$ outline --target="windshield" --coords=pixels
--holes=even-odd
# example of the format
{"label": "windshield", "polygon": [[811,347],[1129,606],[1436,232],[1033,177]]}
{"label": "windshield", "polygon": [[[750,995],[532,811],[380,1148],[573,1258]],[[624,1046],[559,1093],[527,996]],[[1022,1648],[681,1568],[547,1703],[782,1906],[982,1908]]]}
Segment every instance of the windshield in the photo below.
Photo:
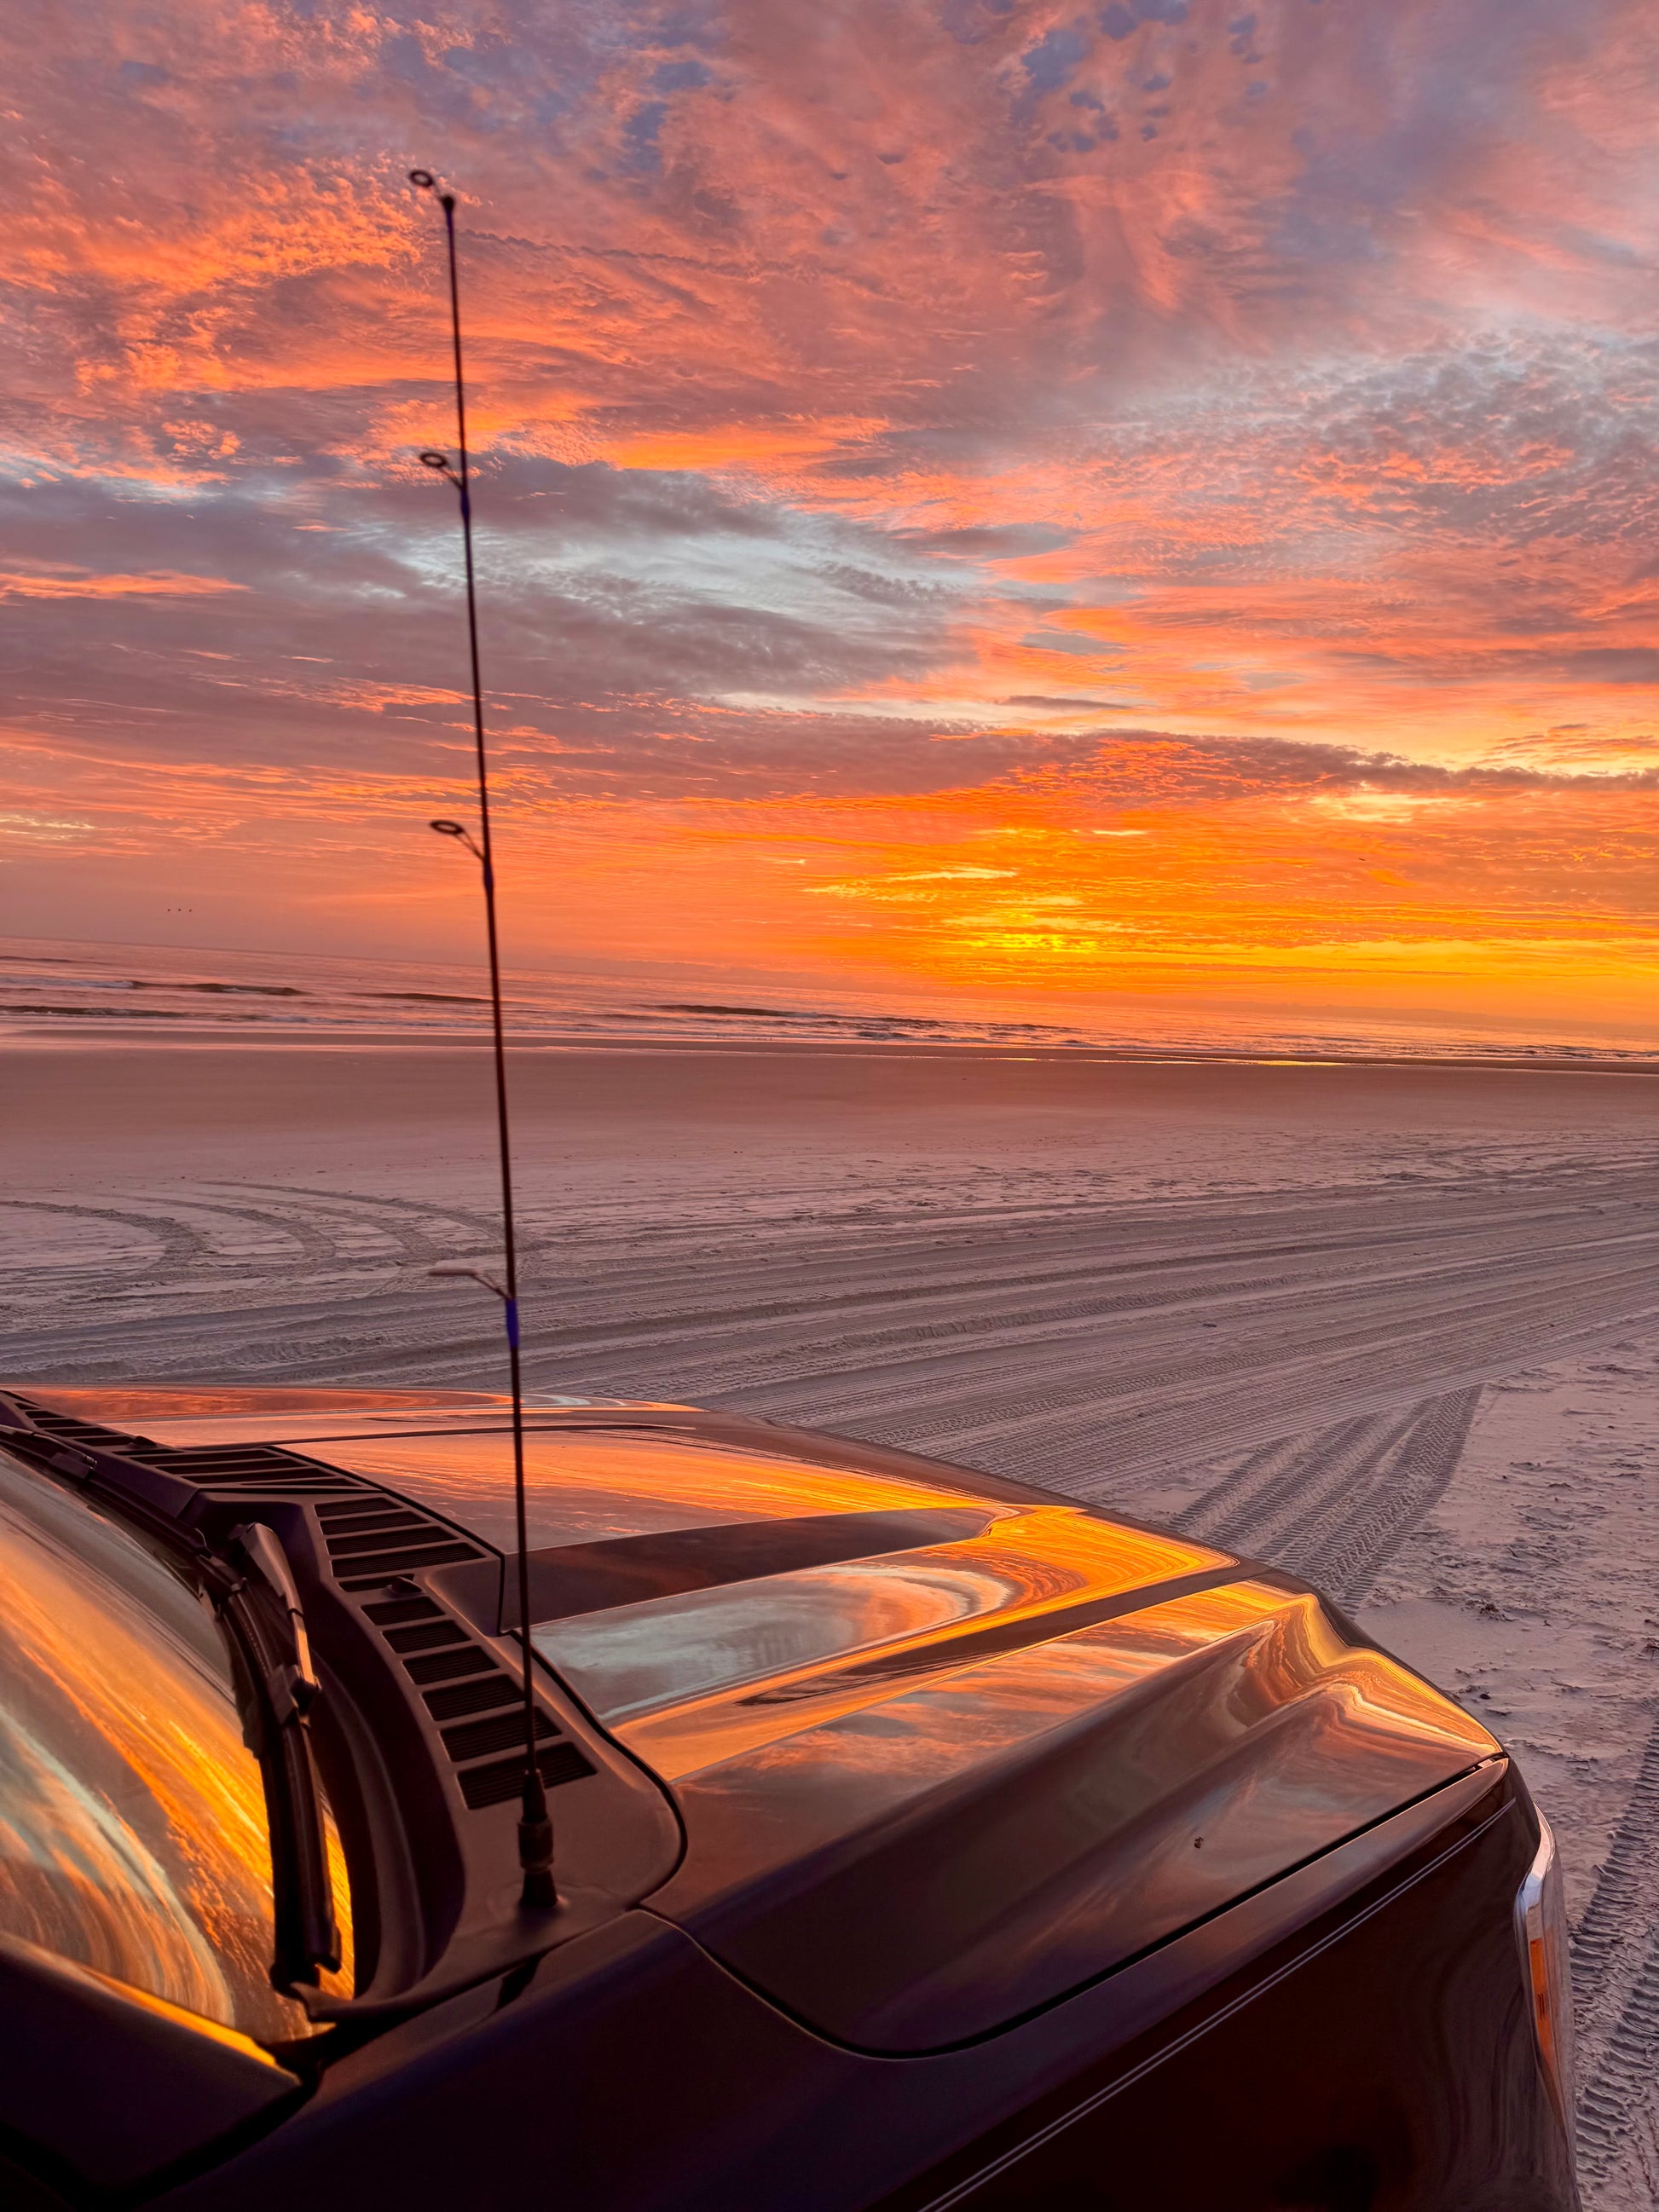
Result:
{"label": "windshield", "polygon": [[[248,2035],[271,2041],[310,2032],[301,2006],[270,1988],[274,1904],[264,1796],[259,1765],[244,1742],[228,1646],[205,1598],[131,1531],[0,1450],[0,1930]],[[349,1905],[337,1842],[330,1836],[337,1912],[349,1946]],[[349,1958],[336,1983],[349,1989]]]}

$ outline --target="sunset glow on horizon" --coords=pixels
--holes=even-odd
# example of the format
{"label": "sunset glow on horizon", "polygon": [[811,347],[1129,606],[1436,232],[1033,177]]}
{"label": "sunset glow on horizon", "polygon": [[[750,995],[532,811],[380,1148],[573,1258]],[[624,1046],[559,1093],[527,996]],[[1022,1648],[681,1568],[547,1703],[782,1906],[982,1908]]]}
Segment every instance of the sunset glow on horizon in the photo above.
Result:
{"label": "sunset glow on horizon", "polygon": [[46,43],[15,31],[10,419],[0,585],[13,643],[0,864],[8,933],[459,959],[477,949],[476,888],[423,825],[464,804],[471,734],[453,501],[415,456],[452,438],[440,227],[404,173],[429,162],[459,191],[489,694],[511,958],[523,967],[744,979],[882,1002],[1097,1000],[1129,1028],[1141,1006],[1651,1042],[1659,963],[1659,532],[1656,527],[1659,25],[1638,0],[1122,0],[1081,8],[1005,0],[678,0],[456,7],[441,19],[258,0],[151,11],[65,9]]}

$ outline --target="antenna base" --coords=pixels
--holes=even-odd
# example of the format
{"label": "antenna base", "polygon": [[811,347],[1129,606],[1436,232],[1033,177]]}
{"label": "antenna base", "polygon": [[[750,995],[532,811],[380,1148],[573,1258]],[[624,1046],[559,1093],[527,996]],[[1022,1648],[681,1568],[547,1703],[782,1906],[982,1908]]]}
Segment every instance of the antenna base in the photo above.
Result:
{"label": "antenna base", "polygon": [[554,1910],[559,1903],[553,1872],[553,1834],[550,1822],[544,1811],[540,1818],[521,1818],[518,1824],[519,1855],[523,1875],[521,1905],[528,1910]]}

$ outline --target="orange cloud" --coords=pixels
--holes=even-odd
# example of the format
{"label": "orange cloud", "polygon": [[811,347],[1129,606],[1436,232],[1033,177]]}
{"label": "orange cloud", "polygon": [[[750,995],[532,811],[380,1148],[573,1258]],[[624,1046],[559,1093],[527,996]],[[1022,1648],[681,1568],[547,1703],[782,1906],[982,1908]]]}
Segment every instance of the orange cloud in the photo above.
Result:
{"label": "orange cloud", "polygon": [[203,597],[247,588],[233,580],[161,572],[145,574],[35,574],[0,571],[0,596],[8,599],[64,599],[122,598],[149,595],[172,598]]}

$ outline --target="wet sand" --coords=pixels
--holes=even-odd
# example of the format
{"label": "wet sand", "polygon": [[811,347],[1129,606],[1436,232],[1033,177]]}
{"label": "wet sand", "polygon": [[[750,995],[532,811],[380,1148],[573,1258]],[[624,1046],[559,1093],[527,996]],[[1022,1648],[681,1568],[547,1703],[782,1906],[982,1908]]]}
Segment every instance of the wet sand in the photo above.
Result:
{"label": "wet sand", "polygon": [[[1182,1524],[1312,1576],[1513,1744],[1561,1837],[1576,1919],[1589,2200],[1601,2212],[1659,2202],[1659,1081],[1637,1073],[1429,1066],[1168,1064],[953,1052],[682,1050],[527,1052],[515,1060],[531,1382],[542,1389],[701,1400],[901,1443]],[[0,1370],[18,1378],[495,1382],[500,1353],[483,1297],[426,1278],[432,1260],[495,1249],[487,1062],[475,1045],[416,1049],[31,1048],[9,1055],[5,1082],[6,1203],[0,1208]]]}

